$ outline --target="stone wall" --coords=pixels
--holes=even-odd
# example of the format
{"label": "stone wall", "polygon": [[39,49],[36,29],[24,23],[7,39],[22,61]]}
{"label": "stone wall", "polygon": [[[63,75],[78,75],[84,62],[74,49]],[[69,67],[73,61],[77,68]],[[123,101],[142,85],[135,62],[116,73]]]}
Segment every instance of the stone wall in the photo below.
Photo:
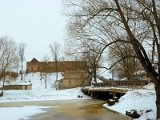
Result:
{"label": "stone wall", "polygon": [[30,85],[5,85],[4,88],[6,90],[32,90],[32,84],[28,84]]}
{"label": "stone wall", "polygon": [[12,78],[17,78],[18,77],[18,73],[14,72],[10,71],[12,72],[7,71],[6,72],[2,74],[2,72],[0,72],[0,79],[4,77],[5,76],[10,76]]}
{"label": "stone wall", "polygon": [[64,79],[60,81],[59,88],[60,89],[64,89],[77,87],[81,87],[88,86],[89,84],[88,78],[89,74],[85,71],[81,70],[78,70],[74,71],[65,71],[64,78]]}
{"label": "stone wall", "polygon": [[33,61],[27,62],[27,67],[26,71],[29,73],[34,72],[62,72],[70,70],[83,70],[87,71],[87,69],[86,62],[82,61],[58,61],[57,64],[57,71],[56,68],[56,62],[40,62],[36,60],[37,61],[31,60]]}

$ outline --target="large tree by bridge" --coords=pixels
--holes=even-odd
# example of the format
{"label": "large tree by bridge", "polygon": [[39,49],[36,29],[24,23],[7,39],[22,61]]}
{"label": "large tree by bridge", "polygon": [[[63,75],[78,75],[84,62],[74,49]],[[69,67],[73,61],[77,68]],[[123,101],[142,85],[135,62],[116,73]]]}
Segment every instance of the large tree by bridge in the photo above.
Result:
{"label": "large tree by bridge", "polygon": [[[77,1],[70,0],[66,0],[65,2],[67,6],[68,12],[71,18],[71,21],[69,27],[70,31],[72,31],[70,35],[77,40],[83,41],[83,39],[91,41],[102,47],[99,53],[99,58],[101,55],[109,46],[119,42],[120,43],[127,43],[131,45],[135,53],[135,56],[129,56],[127,55],[123,57],[123,59],[118,60],[109,67],[110,68],[120,61],[129,57],[134,57],[138,59],[144,69],[153,81],[155,85],[156,97],[157,115],[157,119],[160,119],[160,1],[152,0],[75,0]],[[152,55],[150,58],[148,51],[151,51]],[[118,39],[122,37],[129,39]],[[154,67],[156,64],[156,68]]]}

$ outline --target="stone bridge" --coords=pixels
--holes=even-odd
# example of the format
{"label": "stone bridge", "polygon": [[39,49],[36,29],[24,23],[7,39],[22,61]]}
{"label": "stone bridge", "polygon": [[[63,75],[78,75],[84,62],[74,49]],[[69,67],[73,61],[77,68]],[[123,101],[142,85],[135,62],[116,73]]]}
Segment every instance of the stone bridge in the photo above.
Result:
{"label": "stone bridge", "polygon": [[148,84],[148,82],[144,80],[141,80],[137,81],[139,80],[123,81],[115,81],[107,80],[102,83],[98,83],[90,87],[85,87],[81,89],[82,92],[92,97],[92,98],[105,99],[103,100],[113,99],[115,97],[119,98],[127,92],[127,91],[135,89],[139,89],[143,88],[144,85]]}

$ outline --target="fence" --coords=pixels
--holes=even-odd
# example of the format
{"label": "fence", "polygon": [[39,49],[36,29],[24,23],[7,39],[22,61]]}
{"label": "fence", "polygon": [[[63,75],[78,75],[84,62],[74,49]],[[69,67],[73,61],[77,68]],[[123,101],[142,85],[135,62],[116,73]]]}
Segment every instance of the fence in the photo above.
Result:
{"label": "fence", "polygon": [[117,81],[105,80],[104,81],[103,83],[98,83],[93,85],[96,87],[123,87],[128,88],[141,87],[139,88],[143,87],[143,86],[148,84],[149,83],[145,80],[127,80],[123,81],[117,80],[119,81],[115,80]]}
{"label": "fence", "polygon": [[6,90],[31,90],[32,88],[32,84],[27,84],[29,85],[5,85],[4,88]]}

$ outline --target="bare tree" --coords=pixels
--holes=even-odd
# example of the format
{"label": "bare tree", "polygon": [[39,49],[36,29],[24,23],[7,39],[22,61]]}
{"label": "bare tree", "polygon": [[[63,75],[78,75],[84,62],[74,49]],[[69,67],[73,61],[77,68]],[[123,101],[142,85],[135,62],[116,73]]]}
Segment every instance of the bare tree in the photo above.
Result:
{"label": "bare tree", "polygon": [[23,67],[23,63],[25,58],[24,53],[25,53],[26,45],[25,43],[20,43],[19,46],[19,54],[21,65],[20,63],[21,68],[20,72],[21,76],[21,80],[23,80],[23,74],[24,72]]}
{"label": "bare tree", "polygon": [[47,64],[44,66],[44,72],[42,73],[44,77],[45,83],[45,87],[47,90],[47,80],[49,69],[48,63],[50,58],[49,57],[48,55],[47,55],[43,57],[43,61]]}
{"label": "bare tree", "polygon": [[90,77],[89,77],[90,79],[88,80],[94,82],[94,84],[97,84],[97,80],[98,72],[97,72],[99,68],[101,65],[100,66],[101,60],[99,59],[101,48],[92,42],[87,41],[81,45],[84,45],[81,47],[85,49],[82,49],[82,56],[81,54],[82,59],[80,59],[86,61],[87,66],[89,70],[89,72],[88,70]]}
{"label": "bare tree", "polygon": [[[60,45],[56,40],[54,43],[49,45],[53,59],[55,62],[56,78],[56,83],[58,80],[58,58],[60,51]],[[56,86],[56,90],[57,88],[59,86]]]}
{"label": "bare tree", "polygon": [[[152,0],[134,0],[130,1],[126,0],[112,0],[108,1],[104,0],[79,0],[75,1],[67,0],[67,4],[69,7],[68,11],[71,18],[70,28],[72,32],[72,37],[81,39],[90,36],[94,42],[97,40],[97,44],[102,45],[102,53],[106,49],[111,45],[119,42],[131,44],[137,58],[141,64],[143,68],[153,81],[155,84],[156,97],[157,115],[157,119],[160,119],[160,61],[160,5],[160,1]],[[111,68],[119,62],[129,57],[130,56],[126,56],[122,59],[117,61],[108,68]],[[152,51],[152,60],[150,60],[147,53],[149,49]],[[118,40],[122,36],[128,38],[128,40]],[[158,70],[155,69],[152,62],[155,62]]]}
{"label": "bare tree", "polygon": [[[78,36],[75,38],[79,37],[76,40],[71,38],[67,41],[67,45],[69,48],[67,52],[67,56],[68,55],[72,56],[70,57],[77,56],[73,58],[78,58],[75,60],[80,60],[85,61],[88,68],[89,78],[89,82],[94,82],[95,84],[97,83],[98,69],[101,68],[101,63],[100,65],[102,57],[101,56],[100,58],[102,49],[101,45],[100,45],[93,41],[96,41],[96,39],[93,39],[89,38],[89,35],[87,38],[83,37],[84,36],[78,37]],[[70,34],[72,35],[72,32],[75,36],[78,35],[73,32],[75,32],[74,30],[72,31],[73,30],[69,31],[71,32]],[[74,27],[73,25],[72,28]]]}
{"label": "bare tree", "polygon": [[0,78],[1,82],[2,80],[3,86],[2,84],[1,94],[3,94],[4,90],[5,77],[5,73],[7,70],[12,68],[15,67],[16,64],[18,59],[17,48],[17,46],[15,42],[10,38],[6,36],[5,37],[1,37],[0,40],[0,73],[1,71]]}
{"label": "bare tree", "polygon": [[[123,60],[117,63],[112,69],[116,75],[120,78],[124,78],[125,76],[129,81],[131,77],[131,76],[136,74],[137,71],[141,70],[141,66],[137,58],[136,57],[136,56],[133,49],[132,50],[132,46],[129,44],[121,43],[117,43],[109,47],[109,59],[108,59],[110,63],[111,64],[112,64],[121,59],[123,59]],[[125,59],[122,58],[124,58],[126,57],[124,56],[129,56]]]}

